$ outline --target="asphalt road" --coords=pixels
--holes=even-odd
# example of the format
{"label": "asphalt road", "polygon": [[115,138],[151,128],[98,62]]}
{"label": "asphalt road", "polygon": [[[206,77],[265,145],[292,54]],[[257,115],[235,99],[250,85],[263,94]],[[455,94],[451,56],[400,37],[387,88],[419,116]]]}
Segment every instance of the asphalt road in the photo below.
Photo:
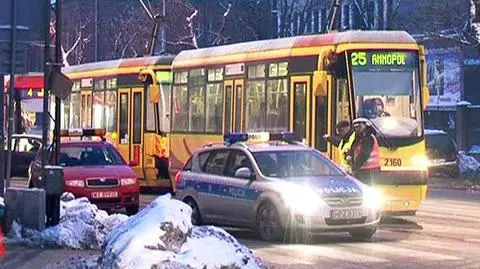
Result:
{"label": "asphalt road", "polygon": [[[232,234],[249,247],[272,268],[408,268],[480,268],[480,193],[460,191],[432,189],[416,216],[387,219],[383,221],[379,230],[373,240],[369,242],[355,242],[346,234],[331,234],[312,236],[310,244],[271,244],[256,240],[255,233],[250,231],[229,229]],[[23,247],[9,247],[7,255],[0,264],[0,268],[67,268],[72,267],[66,261],[78,256],[87,257],[98,253],[87,251],[57,250],[45,249],[31,249]],[[142,194],[141,201],[142,205],[146,205],[156,197]]]}

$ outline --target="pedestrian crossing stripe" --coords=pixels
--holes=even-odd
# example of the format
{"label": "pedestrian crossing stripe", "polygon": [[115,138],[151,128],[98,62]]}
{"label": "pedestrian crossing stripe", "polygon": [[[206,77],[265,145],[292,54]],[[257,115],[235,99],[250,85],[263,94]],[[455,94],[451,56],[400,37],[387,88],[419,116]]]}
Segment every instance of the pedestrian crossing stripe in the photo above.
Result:
{"label": "pedestrian crossing stripe", "polygon": [[[464,259],[460,257],[443,253],[446,249],[450,253],[459,253],[458,249],[454,248],[452,243],[438,242],[431,240],[401,240],[403,241],[389,242],[355,243],[343,243],[331,245],[284,245],[280,244],[274,245],[270,245],[264,248],[254,248],[253,251],[255,255],[268,257],[269,260],[274,259],[275,263],[286,264],[305,264],[309,261],[317,264],[319,260],[332,260],[350,263],[389,263],[407,258],[431,261],[459,261]],[[418,249],[419,246],[425,249],[437,249],[442,251],[442,253],[432,252]]]}
{"label": "pedestrian crossing stripe", "polygon": [[445,214],[432,213],[423,211],[424,212],[417,212],[417,216],[420,217],[424,216],[429,217],[431,217],[441,219],[445,219],[462,221],[469,222],[476,222],[480,223],[480,219],[477,217],[470,217],[457,215]]}
{"label": "pedestrian crossing stripe", "polygon": [[298,251],[300,255],[308,255],[313,257],[318,256],[322,256],[330,259],[339,260],[350,262],[355,262],[378,263],[382,263],[389,262],[389,260],[380,257],[370,256],[360,254],[349,251],[345,251],[336,249],[331,247],[323,246],[301,245],[290,245],[286,246],[278,246],[282,249],[287,249],[290,251]]}

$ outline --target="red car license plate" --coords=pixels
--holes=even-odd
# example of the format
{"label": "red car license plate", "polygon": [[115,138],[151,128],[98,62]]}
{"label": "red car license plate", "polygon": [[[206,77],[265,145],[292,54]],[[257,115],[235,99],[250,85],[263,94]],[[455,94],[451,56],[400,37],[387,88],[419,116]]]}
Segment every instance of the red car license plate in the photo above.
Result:
{"label": "red car license plate", "polygon": [[118,192],[114,191],[109,191],[107,192],[92,192],[92,198],[117,198],[118,196]]}

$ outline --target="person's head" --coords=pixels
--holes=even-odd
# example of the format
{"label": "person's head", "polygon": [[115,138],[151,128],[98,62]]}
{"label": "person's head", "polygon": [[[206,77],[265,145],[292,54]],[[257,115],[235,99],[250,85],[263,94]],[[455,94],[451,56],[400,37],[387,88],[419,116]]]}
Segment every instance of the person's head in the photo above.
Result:
{"label": "person's head", "polygon": [[350,130],[351,129],[349,121],[343,120],[339,122],[338,122],[336,126],[336,128],[338,135],[342,136],[342,137],[346,135]]}
{"label": "person's head", "polygon": [[364,134],[366,131],[368,126],[370,126],[370,122],[365,118],[358,118],[353,121],[353,127],[356,133],[359,134]]}
{"label": "person's head", "polygon": [[375,106],[377,113],[380,113],[384,111],[384,104],[382,100],[383,99],[377,98],[375,98],[374,101]]}

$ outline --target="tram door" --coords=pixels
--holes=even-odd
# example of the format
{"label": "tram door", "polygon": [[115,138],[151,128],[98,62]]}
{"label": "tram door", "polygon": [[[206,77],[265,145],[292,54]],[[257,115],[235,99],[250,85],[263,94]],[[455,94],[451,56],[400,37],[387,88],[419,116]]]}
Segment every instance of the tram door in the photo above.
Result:
{"label": "tram door", "polygon": [[310,100],[311,93],[310,86],[310,76],[294,76],[291,78],[290,93],[290,130],[296,134],[296,138],[300,140],[300,139],[307,144],[310,145],[312,144],[311,137],[311,122],[310,120],[311,116],[309,112],[311,107]]}
{"label": "tram door", "polygon": [[135,163],[132,166],[139,178],[144,178],[143,168],[143,159],[144,121],[143,123],[144,115],[144,97],[142,88],[135,88],[131,89],[119,89],[118,102],[118,149],[127,162]]}
{"label": "tram door", "polygon": [[224,133],[233,132],[241,132],[243,129],[244,105],[244,83],[243,79],[238,79],[236,80],[229,80],[225,81],[224,88]]}

